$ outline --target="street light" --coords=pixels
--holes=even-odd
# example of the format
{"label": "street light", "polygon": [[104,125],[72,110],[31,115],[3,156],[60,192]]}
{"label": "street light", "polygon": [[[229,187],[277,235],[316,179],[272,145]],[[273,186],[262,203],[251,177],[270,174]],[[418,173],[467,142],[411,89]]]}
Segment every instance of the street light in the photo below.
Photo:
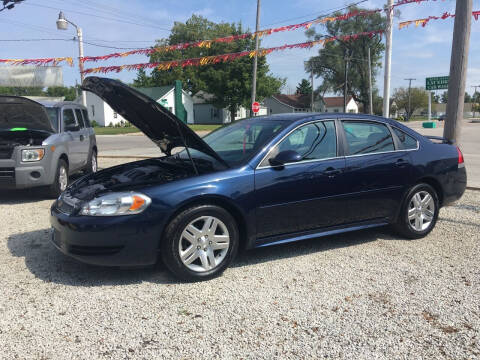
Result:
{"label": "street light", "polygon": [[[56,22],[57,28],[59,30],[68,30],[68,24],[70,24],[76,28],[79,46],[79,67],[81,80],[82,84],[84,80],[83,67],[83,63],[80,59],[84,57],[83,44],[83,38],[82,29],[78,26],[72,22],[66,19],[62,11],[60,11],[58,18]],[[86,93],[82,89],[82,104],[86,107]]]}

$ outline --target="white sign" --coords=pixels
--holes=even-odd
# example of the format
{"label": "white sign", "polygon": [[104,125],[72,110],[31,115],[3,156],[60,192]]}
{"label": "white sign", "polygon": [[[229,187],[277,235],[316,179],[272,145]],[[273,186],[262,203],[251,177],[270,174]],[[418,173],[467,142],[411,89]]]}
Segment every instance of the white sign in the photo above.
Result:
{"label": "white sign", "polygon": [[22,66],[0,66],[0,86],[23,87],[38,87],[63,86],[63,69],[59,66]]}

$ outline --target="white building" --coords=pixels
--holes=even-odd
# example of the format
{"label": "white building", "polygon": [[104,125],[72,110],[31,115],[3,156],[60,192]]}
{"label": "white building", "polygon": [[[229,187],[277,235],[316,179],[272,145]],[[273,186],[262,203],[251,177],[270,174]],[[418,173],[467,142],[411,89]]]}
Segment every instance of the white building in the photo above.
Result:
{"label": "white building", "polygon": [[[344,113],[344,97],[324,97],[323,99],[325,106],[324,112],[337,112]],[[359,107],[353,97],[349,97],[347,100],[346,113],[359,113]]]}
{"label": "white building", "polygon": [[[176,81],[174,85],[158,87],[138,88],[136,89],[153,99],[181,119],[184,120],[184,116],[187,123],[192,125],[194,122],[194,102],[192,96],[182,89],[180,81]],[[176,106],[176,93],[180,94],[181,91],[182,104],[178,104],[183,106],[183,110]],[[187,115],[182,115],[184,109]]]}
{"label": "white building", "polygon": [[121,122],[121,121],[125,122],[125,119],[114,111],[110,106],[99,97],[93,93],[86,91],[86,99],[89,117],[90,121],[94,121],[100,126],[113,126]]}
{"label": "white building", "polygon": [[[174,85],[159,87],[141,88],[137,88],[137,90],[148,96],[176,115],[183,120],[190,124],[194,124],[193,98],[181,88],[181,81],[176,81]],[[119,123],[127,121],[123,117],[116,113],[109,105],[96,95],[87,91],[86,93],[88,113],[91,121],[96,121],[99,126],[113,126]],[[182,98],[182,104],[176,108],[176,101],[175,103],[176,94]]]}

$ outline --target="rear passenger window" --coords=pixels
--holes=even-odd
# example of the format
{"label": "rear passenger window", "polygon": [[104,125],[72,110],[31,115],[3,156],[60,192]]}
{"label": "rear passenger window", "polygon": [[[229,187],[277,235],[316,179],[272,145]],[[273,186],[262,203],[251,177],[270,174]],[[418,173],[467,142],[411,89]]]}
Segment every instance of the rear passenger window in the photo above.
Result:
{"label": "rear passenger window", "polygon": [[82,111],[84,122],[86,127],[91,127],[90,120],[89,122],[88,112],[86,110],[82,109]]}
{"label": "rear passenger window", "polygon": [[85,128],[85,124],[84,122],[82,113],[80,109],[75,109],[75,112],[78,123],[79,123],[81,128]]}
{"label": "rear passenger window", "polygon": [[393,128],[394,131],[400,142],[405,150],[417,149],[417,140],[411,136],[400,130],[396,128]]}
{"label": "rear passenger window", "polygon": [[384,125],[379,123],[356,121],[342,121],[349,150],[349,155],[355,155],[375,153],[390,151],[395,150],[392,136],[388,128]]}

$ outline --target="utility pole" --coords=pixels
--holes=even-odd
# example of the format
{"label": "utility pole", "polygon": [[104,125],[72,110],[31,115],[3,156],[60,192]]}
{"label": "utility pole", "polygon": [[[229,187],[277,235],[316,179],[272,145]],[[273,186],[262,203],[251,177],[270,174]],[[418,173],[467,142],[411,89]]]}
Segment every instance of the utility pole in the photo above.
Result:
{"label": "utility pole", "polygon": [[456,7],[453,36],[449,78],[448,91],[448,98],[443,137],[453,143],[457,143],[463,118],[466,74],[468,62],[468,56],[471,26],[472,10],[472,0],[456,0]]}
{"label": "utility pole", "polygon": [[312,65],[310,74],[311,80],[311,89],[312,87],[311,96],[311,112],[314,112],[314,78],[313,71],[313,67]]}
{"label": "utility pole", "polygon": [[475,118],[475,113],[476,99],[475,95],[477,92],[477,87],[480,87],[480,85],[476,85],[478,86],[471,86],[474,88],[474,92],[472,98],[473,101],[472,106],[472,113],[473,111],[472,117]]}
{"label": "utility pole", "polygon": [[387,13],[386,45],[385,59],[384,82],[383,105],[383,117],[389,117],[390,97],[390,86],[391,68],[392,46],[393,19],[393,0],[388,0],[387,5],[385,9]]}
{"label": "utility pole", "polygon": [[347,112],[346,107],[347,109],[347,102],[348,82],[348,70],[349,64],[348,51],[349,50],[345,49],[345,55],[344,60],[345,64],[344,75],[345,84],[344,82],[344,107],[343,112],[345,113]]}
{"label": "utility pole", "polygon": [[414,78],[408,78],[403,80],[409,81],[408,96],[408,110],[407,117],[408,115],[407,121],[411,120],[410,119],[411,107],[411,82],[417,79]]}
{"label": "utility pole", "polygon": [[371,65],[371,61],[370,46],[368,49],[368,62],[369,80],[369,111],[372,116],[373,114],[373,103],[372,84],[372,78]]}
{"label": "utility pole", "polygon": [[432,98],[433,92],[429,91],[428,92],[428,122],[432,121],[431,120],[432,106]]}
{"label": "utility pole", "polygon": [[[257,75],[258,57],[259,41],[259,37],[257,34],[256,39],[255,52],[253,69],[252,90],[252,94],[251,99],[252,105],[256,100],[256,89]],[[261,0],[257,0],[257,4],[256,25],[256,31],[257,33],[260,29],[260,12]]]}

